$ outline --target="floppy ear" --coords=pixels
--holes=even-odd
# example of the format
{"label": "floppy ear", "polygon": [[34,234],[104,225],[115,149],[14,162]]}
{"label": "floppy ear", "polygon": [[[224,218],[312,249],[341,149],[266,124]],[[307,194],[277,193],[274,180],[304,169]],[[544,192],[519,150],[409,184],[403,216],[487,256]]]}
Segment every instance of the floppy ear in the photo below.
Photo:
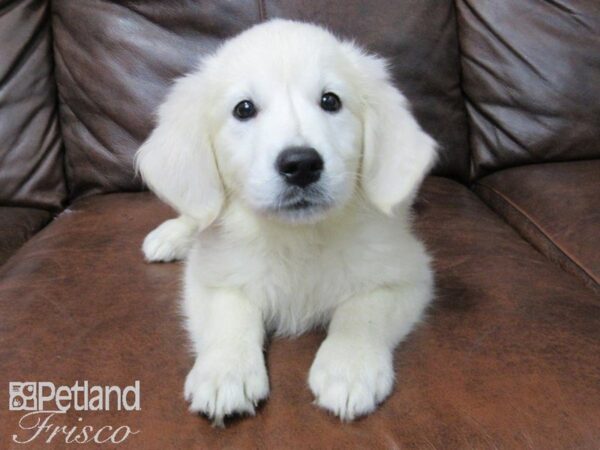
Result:
{"label": "floppy ear", "polygon": [[412,114],[407,101],[400,91],[393,86],[384,60],[368,55],[361,55],[363,59],[363,88],[367,91],[363,93],[364,109],[364,124],[362,181],[363,189],[368,199],[379,209],[387,215],[392,215],[396,206],[404,202],[411,202],[421,182],[435,160],[436,152],[436,142],[423,131]]}
{"label": "floppy ear", "polygon": [[147,185],[164,201],[176,209],[179,213],[187,215],[198,221],[201,227],[207,227],[219,214],[224,198],[223,189],[209,136],[207,123],[208,118],[204,109],[207,103],[207,88],[205,78],[201,71],[178,79],[159,110],[157,126],[138,151],[136,157],[136,165]]}

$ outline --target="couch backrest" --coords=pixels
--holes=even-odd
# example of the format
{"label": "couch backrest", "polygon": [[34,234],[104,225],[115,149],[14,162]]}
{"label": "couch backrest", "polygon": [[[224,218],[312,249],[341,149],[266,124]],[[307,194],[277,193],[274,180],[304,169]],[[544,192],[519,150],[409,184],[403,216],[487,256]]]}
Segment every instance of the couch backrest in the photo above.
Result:
{"label": "couch backrest", "polygon": [[532,163],[594,158],[600,157],[600,0],[543,1],[535,0],[513,0],[491,1],[457,0],[464,91],[466,95],[471,134],[472,176],[478,177],[503,168]]}
{"label": "couch backrest", "polygon": [[45,1],[24,0],[24,1],[3,2],[0,6],[0,205],[34,207],[50,210],[58,210],[66,198],[66,188],[63,170],[63,151],[56,107],[56,92],[53,72],[50,9]]}
{"label": "couch backrest", "polygon": [[[58,209],[65,202],[67,182],[72,197],[104,192],[142,189],[141,181],[133,176],[133,155],[153,126],[153,114],[173,79],[190,69],[199,56],[212,51],[225,39],[258,22],[276,16],[322,23],[342,36],[349,37],[392,60],[394,79],[411,101],[422,125],[440,142],[443,151],[435,173],[466,181],[508,167],[531,163],[600,157],[600,4],[595,0],[573,0],[566,2],[542,2],[531,0],[508,0],[500,2],[461,0],[447,0],[344,0],[245,0],[161,1],[53,0],[51,27],[48,1],[22,0],[5,3],[0,9],[0,204]],[[59,96],[60,125],[56,117],[56,82]]]}
{"label": "couch backrest", "polygon": [[153,126],[153,113],[164,97],[171,80],[189,70],[201,55],[211,52],[225,39],[260,21],[273,17],[295,18],[324,24],[342,36],[351,37],[370,49],[390,58],[397,83],[413,103],[414,110],[421,123],[442,145],[442,155],[436,173],[466,180],[468,175],[468,142],[466,114],[460,88],[458,47],[454,6],[452,0],[379,0],[366,2],[357,0],[273,0],[255,1],[246,0],[158,1],[54,0],[53,5],[53,26],[62,130],[66,148],[67,174],[73,196],[104,192],[142,189],[140,180],[134,178],[133,155]]}

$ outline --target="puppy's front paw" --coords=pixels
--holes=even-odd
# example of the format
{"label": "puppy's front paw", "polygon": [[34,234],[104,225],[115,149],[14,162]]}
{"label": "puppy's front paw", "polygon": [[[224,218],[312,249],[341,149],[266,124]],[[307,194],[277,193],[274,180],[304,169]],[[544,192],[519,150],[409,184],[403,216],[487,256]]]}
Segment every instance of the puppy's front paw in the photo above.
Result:
{"label": "puppy's front paw", "polygon": [[167,220],[147,235],[143,243],[142,249],[146,260],[150,262],[167,262],[176,260],[180,260],[185,258],[191,246],[193,236],[196,229],[196,224],[189,219],[183,217],[179,217],[175,219]]}
{"label": "puppy's front paw", "polygon": [[309,385],[315,397],[315,403],[335,414],[345,421],[352,420],[357,417],[372,412],[380,402],[388,396],[392,389],[394,377],[391,352],[384,347],[365,345],[359,343],[328,338],[322,344],[312,365],[309,376]]}
{"label": "puppy's front paw", "polygon": [[224,426],[224,416],[247,413],[254,416],[255,408],[259,402],[267,397],[269,392],[269,384],[263,355],[261,349],[248,352],[234,351],[225,352],[213,350],[198,357],[195,364],[186,379],[184,393],[186,400],[190,402],[190,411],[202,413],[213,420],[213,424],[217,426]]}

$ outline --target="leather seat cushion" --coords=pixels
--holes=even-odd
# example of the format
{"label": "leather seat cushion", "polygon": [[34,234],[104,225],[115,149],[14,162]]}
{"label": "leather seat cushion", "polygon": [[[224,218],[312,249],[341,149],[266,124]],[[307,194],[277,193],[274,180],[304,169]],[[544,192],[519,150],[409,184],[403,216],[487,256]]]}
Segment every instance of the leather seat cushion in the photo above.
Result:
{"label": "leather seat cushion", "polygon": [[[391,397],[372,415],[347,425],[315,407],[305,379],[323,334],[312,333],[297,339],[275,339],[269,344],[268,361],[272,393],[255,418],[231,420],[227,429],[213,429],[207,420],[188,413],[182,394],[183,380],[193,361],[178,309],[182,264],[146,264],[139,250],[144,235],[173,213],[148,193],[124,193],[83,198],[31,240],[0,270],[0,385],[19,380],[45,380],[72,385],[77,379],[96,384],[125,385],[141,380],[141,412],[69,412],[54,422],[83,425],[128,425],[141,431],[119,447],[129,448],[298,448],[371,448],[435,447],[440,448],[579,448],[596,446],[600,439],[600,302],[588,289],[536,251],[471,192],[455,182],[441,178],[429,178],[416,205],[416,228],[434,255],[437,274],[437,297],[426,320],[396,351],[397,384]],[[0,434],[6,446],[22,414],[0,407]],[[6,406],[6,390],[2,388],[0,401]]]}

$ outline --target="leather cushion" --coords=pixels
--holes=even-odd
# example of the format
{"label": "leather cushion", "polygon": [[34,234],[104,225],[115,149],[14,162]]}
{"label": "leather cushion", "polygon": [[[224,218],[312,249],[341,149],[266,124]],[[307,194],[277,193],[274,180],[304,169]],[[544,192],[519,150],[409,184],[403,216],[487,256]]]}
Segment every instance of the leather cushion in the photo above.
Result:
{"label": "leather cushion", "polygon": [[61,207],[67,195],[66,185],[63,169],[63,152],[56,107],[56,90],[53,69],[49,2],[32,0],[0,1],[0,204],[56,210]]}
{"label": "leather cushion", "polygon": [[516,0],[490,1],[458,0],[457,4],[462,63],[463,86],[470,120],[473,176],[479,177],[499,169],[530,163],[596,158],[600,156],[600,55],[600,3],[596,0],[558,1]]}
{"label": "leather cushion", "polygon": [[[142,431],[121,448],[454,448],[592,448],[600,441],[600,301],[587,289],[544,258],[464,187],[447,179],[431,178],[426,183],[416,209],[418,231],[434,254],[439,294],[425,322],[396,350],[397,383],[393,394],[375,414],[347,425],[315,407],[305,379],[323,334],[315,332],[297,339],[274,339],[268,347],[268,365],[273,393],[254,418],[232,420],[226,430],[212,428],[207,420],[190,414],[182,395],[183,380],[192,363],[176,300],[180,291],[181,264],[144,264],[139,248],[144,235],[172,213],[148,193],[104,195],[81,200],[36,236],[0,269],[0,335],[2,358],[0,385],[16,380],[50,380],[60,385],[86,379],[97,384],[125,385],[141,379],[141,412],[70,412],[54,420],[57,424],[128,425]],[[0,438],[6,447],[21,414],[0,408]],[[0,404],[8,405],[7,389],[0,389]]]}
{"label": "leather cushion", "polygon": [[392,58],[394,76],[411,101],[421,122],[439,141],[443,148],[438,172],[465,180],[468,175],[468,152],[466,116],[459,83],[459,64],[454,10],[451,0],[385,2],[369,5],[367,14],[360,2],[310,1],[296,2],[204,1],[200,2],[147,0],[143,1],[57,0],[53,2],[53,24],[55,43],[56,73],[59,93],[61,122],[66,151],[67,175],[74,197],[102,192],[141,190],[141,180],[134,176],[133,161],[134,153],[153,127],[154,112],[162,101],[173,78],[191,70],[200,57],[214,50],[223,40],[264,19],[279,16],[315,21],[329,26],[334,30]]}
{"label": "leather cushion", "polygon": [[498,172],[483,178],[475,185],[475,189],[482,198],[545,255],[581,278],[600,294],[600,160],[573,162],[539,164],[510,169]]}
{"label": "leather cushion", "polygon": [[0,206],[0,266],[26,241],[51,220],[52,214],[45,210],[31,208],[11,207]]}

